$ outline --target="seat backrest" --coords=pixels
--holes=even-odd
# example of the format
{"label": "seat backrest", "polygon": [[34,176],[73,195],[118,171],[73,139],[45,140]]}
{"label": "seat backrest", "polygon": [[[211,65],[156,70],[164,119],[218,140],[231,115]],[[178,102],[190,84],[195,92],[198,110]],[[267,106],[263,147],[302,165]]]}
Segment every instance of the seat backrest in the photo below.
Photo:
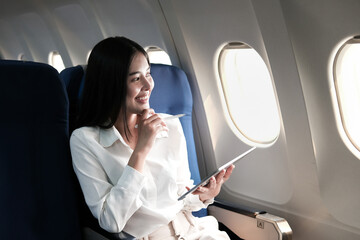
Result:
{"label": "seat backrest", "polygon": [[74,174],[72,168],[69,147],[68,124],[68,100],[64,85],[55,69],[47,64],[6,60],[0,60],[0,110],[2,114],[0,121],[0,130],[1,134],[0,141],[0,190],[2,194],[0,201],[2,207],[0,225],[0,239],[81,239],[77,211],[77,206],[73,183]]}
{"label": "seat backrest", "polygon": [[[194,181],[196,183],[200,182],[200,176],[199,172],[195,145],[193,136],[192,119],[193,101],[190,86],[186,75],[183,70],[174,66],[159,64],[151,64],[151,74],[155,83],[155,87],[151,95],[150,102],[150,106],[157,112],[175,115],[176,114],[185,113],[186,115],[180,119],[183,129],[187,144],[189,166],[191,173],[191,177]],[[64,82],[68,84],[67,90],[69,94],[70,104],[70,110],[72,107],[71,105],[78,106],[78,101],[81,94],[84,78],[79,72],[83,71],[83,66],[78,66],[65,69],[60,73],[60,75]],[[204,209],[193,214],[197,216],[204,216],[208,212]],[[70,115],[70,119],[74,119],[74,116]]]}
{"label": "seat backrest", "polygon": [[83,66],[77,65],[79,66],[70,67],[65,69],[60,73],[60,77],[63,81],[65,85],[68,96],[69,102],[69,132],[71,133],[75,128],[75,124],[76,118],[79,108],[78,103],[79,105],[80,96],[83,87],[84,81],[84,66]]}

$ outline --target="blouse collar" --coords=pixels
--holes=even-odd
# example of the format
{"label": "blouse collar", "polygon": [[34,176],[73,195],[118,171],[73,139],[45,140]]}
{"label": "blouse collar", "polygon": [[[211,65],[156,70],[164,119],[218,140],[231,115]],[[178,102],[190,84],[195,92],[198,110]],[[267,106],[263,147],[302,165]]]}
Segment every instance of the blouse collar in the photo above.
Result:
{"label": "blouse collar", "polygon": [[101,128],[100,129],[99,136],[99,140],[100,144],[104,147],[110,147],[115,142],[118,140],[119,140],[126,145],[126,144],[121,135],[118,131],[113,125],[112,127],[107,129]]}
{"label": "blouse collar", "polygon": [[[99,140],[100,144],[104,147],[109,147],[114,144],[117,140],[119,140],[126,146],[128,146],[128,144],[126,144],[123,138],[119,132],[115,127],[116,126],[112,126],[112,127],[107,129],[101,128],[100,127]],[[162,131],[155,137],[158,138],[166,138],[168,137],[168,133],[164,131]]]}

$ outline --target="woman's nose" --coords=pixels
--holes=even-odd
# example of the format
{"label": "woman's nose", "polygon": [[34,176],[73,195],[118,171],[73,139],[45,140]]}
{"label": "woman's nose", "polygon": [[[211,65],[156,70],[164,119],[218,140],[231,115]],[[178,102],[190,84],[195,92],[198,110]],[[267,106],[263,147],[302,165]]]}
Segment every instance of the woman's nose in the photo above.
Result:
{"label": "woman's nose", "polygon": [[150,79],[145,77],[144,75],[142,78],[143,85],[143,89],[147,90],[151,88],[151,80]]}

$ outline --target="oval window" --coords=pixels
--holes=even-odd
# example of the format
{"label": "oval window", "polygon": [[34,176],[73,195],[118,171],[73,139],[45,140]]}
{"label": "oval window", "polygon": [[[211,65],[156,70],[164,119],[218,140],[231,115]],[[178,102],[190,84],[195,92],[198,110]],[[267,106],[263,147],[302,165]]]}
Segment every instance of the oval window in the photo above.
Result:
{"label": "oval window", "polygon": [[163,50],[157,47],[150,47],[146,48],[146,52],[147,52],[149,57],[150,63],[157,63],[169,65],[172,65],[169,55]]}
{"label": "oval window", "polygon": [[356,37],[344,43],[335,56],[333,70],[335,87],[338,105],[342,126],[347,136],[353,145],[360,151],[360,79],[360,37]]}
{"label": "oval window", "polygon": [[278,138],[280,131],[280,118],[271,76],[266,64],[258,53],[254,49],[247,45],[242,43],[230,43],[223,48],[219,57],[219,68],[220,78],[229,114],[234,124],[240,133],[249,140],[254,143],[261,144],[271,144]]}
{"label": "oval window", "polygon": [[18,58],[16,59],[23,61],[27,61],[27,59],[24,54],[25,53],[20,53],[19,55],[18,53]]}
{"label": "oval window", "polygon": [[59,72],[66,68],[65,67],[61,56],[58,51],[53,51],[49,53],[48,62],[51,66],[52,66]]}

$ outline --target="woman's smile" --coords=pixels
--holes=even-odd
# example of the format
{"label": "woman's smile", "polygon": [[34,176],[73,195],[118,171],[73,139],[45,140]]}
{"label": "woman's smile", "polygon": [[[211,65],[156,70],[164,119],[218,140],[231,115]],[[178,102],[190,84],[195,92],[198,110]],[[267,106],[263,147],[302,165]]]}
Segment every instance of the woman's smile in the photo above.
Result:
{"label": "woman's smile", "polygon": [[148,103],[149,99],[150,93],[151,92],[147,91],[146,92],[140,95],[135,98],[137,102],[144,104]]}

